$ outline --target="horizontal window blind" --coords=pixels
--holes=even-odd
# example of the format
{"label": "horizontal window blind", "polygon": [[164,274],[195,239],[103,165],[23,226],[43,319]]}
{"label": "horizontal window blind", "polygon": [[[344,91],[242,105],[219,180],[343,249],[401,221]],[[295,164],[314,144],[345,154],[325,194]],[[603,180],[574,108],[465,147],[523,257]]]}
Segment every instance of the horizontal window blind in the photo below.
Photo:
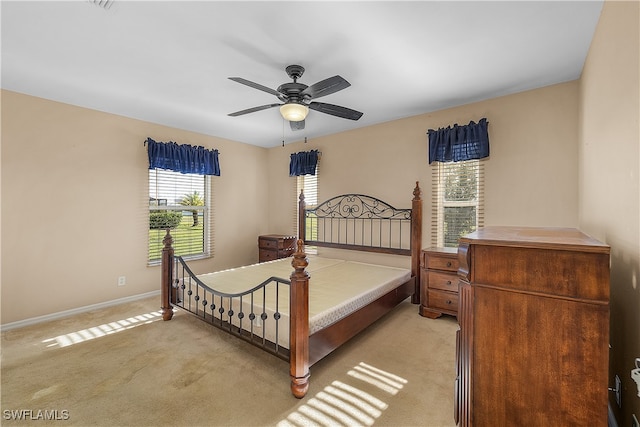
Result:
{"label": "horizontal window blind", "polygon": [[484,191],[484,160],[470,160],[458,162],[436,162],[432,169],[432,236],[432,245],[442,247],[457,247],[459,237],[474,231],[479,227],[483,227],[484,221],[483,199]]}
{"label": "horizontal window blind", "polygon": [[[298,209],[299,195],[304,189],[305,202],[307,207],[315,207],[318,203],[318,187],[319,167],[319,163],[317,163],[315,171],[315,175],[301,175],[297,177],[296,194],[295,200],[296,202],[296,207],[294,211],[296,214],[293,222],[294,224],[294,229],[293,234],[298,236],[298,216],[299,214]],[[314,238],[317,234],[317,226],[312,229],[310,228],[305,231],[307,238]]]}
{"label": "horizontal window blind", "polygon": [[318,202],[318,179],[319,167],[317,164],[316,169],[316,175],[303,175],[298,178],[298,194],[304,189],[305,201],[307,206],[315,207]]}
{"label": "horizontal window blind", "polygon": [[209,232],[210,226],[210,190],[209,186],[210,180],[208,176],[193,174],[185,174],[177,172],[159,169],[149,169],[149,245],[148,260],[151,264],[156,263],[160,260],[163,246],[162,241],[166,233],[166,229],[170,228],[174,240],[173,245],[176,255],[188,257],[203,257],[209,254],[211,241]]}

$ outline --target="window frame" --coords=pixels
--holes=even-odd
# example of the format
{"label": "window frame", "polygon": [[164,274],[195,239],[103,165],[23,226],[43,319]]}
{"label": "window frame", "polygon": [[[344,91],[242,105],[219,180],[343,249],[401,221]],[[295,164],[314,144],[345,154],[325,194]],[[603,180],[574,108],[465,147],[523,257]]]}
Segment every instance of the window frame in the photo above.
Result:
{"label": "window frame", "polygon": [[[435,162],[432,166],[432,219],[431,232],[432,246],[439,247],[457,247],[457,244],[454,246],[446,244],[445,233],[445,209],[451,207],[475,207],[475,223],[469,232],[474,231],[484,226],[484,159],[475,159],[458,162]],[[475,190],[476,198],[471,200],[445,200],[445,194],[447,190],[444,180],[448,177],[453,175],[450,169],[465,163],[471,165],[475,173]],[[463,232],[458,238],[462,235],[467,233]]]}
{"label": "window frame", "polygon": [[[305,201],[305,208],[315,208],[318,204],[319,174],[319,161],[316,165],[315,175],[302,175],[296,176],[296,182],[295,187],[296,191],[295,204],[295,208],[294,210],[295,214],[293,231],[293,235],[298,236],[298,219],[300,214],[299,209],[299,197],[302,190],[304,189]],[[317,253],[317,248],[314,246],[306,246],[307,253]]]}
{"label": "window frame", "polygon": [[[184,212],[197,211],[202,213],[197,216],[202,220],[202,252],[180,254],[180,234],[172,228],[171,234],[174,240],[175,255],[182,256],[187,260],[206,259],[212,257],[212,245],[213,239],[211,238],[212,220],[211,216],[212,182],[210,175],[189,174],[163,169],[149,169],[147,179],[149,199],[147,217],[147,230],[148,234],[147,243],[147,265],[152,266],[161,265],[161,252],[159,258],[152,258],[153,253],[152,248],[158,245],[158,241],[162,242],[165,234],[165,229],[150,229],[150,214],[154,211],[181,211],[185,217]],[[164,179],[171,176],[176,178],[172,181],[161,185],[178,186],[181,179],[187,180],[195,178],[202,179],[202,197],[204,201],[204,206],[197,206],[181,205],[177,203],[178,199],[174,197],[174,203],[169,203],[166,198],[154,197],[159,202],[155,206],[152,202],[152,173],[155,173],[156,189],[154,193],[158,197],[158,173],[162,174]],[[160,231],[153,240],[152,233],[156,230]],[[201,240],[195,240],[199,246]],[[188,191],[184,195],[192,193]]]}

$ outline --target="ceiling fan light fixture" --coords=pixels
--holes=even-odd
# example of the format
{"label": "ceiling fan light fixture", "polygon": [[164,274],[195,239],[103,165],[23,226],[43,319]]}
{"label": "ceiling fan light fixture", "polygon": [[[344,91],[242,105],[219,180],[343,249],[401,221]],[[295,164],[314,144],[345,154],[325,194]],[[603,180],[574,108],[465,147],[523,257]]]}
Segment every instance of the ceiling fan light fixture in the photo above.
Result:
{"label": "ceiling fan light fixture", "polygon": [[299,103],[291,102],[289,103],[283,104],[280,108],[281,115],[285,120],[297,122],[300,121],[305,120],[309,110],[308,106]]}

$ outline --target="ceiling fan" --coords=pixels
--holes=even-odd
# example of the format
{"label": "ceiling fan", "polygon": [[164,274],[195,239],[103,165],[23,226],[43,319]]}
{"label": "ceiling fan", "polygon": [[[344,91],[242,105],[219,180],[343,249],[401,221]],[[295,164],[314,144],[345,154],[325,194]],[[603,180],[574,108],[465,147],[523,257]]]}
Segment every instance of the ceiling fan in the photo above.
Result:
{"label": "ceiling fan", "polygon": [[289,121],[292,130],[300,130],[305,128],[305,119],[310,109],[338,117],[357,121],[364,113],[346,107],[314,101],[314,99],[337,92],[350,86],[350,83],[338,75],[326,79],[309,86],[297,82],[306,69],[299,65],[288,65],[285,70],[293,82],[282,84],[275,90],[239,77],[228,77],[234,81],[274,95],[283,103],[268,104],[247,109],[228,114],[233,117],[255,112],[275,107],[280,107],[280,111],[283,118]]}

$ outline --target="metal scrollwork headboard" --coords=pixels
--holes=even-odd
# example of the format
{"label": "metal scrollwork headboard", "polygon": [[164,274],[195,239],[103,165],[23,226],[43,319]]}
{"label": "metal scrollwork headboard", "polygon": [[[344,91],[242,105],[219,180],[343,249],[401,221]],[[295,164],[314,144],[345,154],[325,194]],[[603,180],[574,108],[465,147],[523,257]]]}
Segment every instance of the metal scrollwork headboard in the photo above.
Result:
{"label": "metal scrollwork headboard", "polygon": [[375,197],[359,194],[346,194],[334,197],[311,209],[305,209],[304,204],[304,196],[301,192],[300,201],[302,214],[300,220],[305,222],[300,224],[300,237],[308,245],[407,255],[411,255],[412,221],[412,209],[397,209],[385,202]]}

